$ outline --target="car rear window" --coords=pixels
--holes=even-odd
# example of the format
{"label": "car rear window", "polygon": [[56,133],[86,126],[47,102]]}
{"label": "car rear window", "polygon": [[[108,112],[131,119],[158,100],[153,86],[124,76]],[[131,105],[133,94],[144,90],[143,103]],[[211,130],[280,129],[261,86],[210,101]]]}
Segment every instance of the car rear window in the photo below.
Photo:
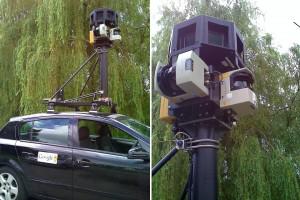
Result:
{"label": "car rear window", "polygon": [[1,130],[0,134],[0,138],[5,139],[10,139],[14,140],[15,139],[15,135],[16,125],[15,123],[10,123],[8,124]]}
{"label": "car rear window", "polygon": [[43,120],[38,120],[26,122],[21,125],[19,133],[21,141],[22,140],[34,141],[39,142],[53,144],[64,145],[68,145],[68,141],[69,129],[70,119],[41,119]]}

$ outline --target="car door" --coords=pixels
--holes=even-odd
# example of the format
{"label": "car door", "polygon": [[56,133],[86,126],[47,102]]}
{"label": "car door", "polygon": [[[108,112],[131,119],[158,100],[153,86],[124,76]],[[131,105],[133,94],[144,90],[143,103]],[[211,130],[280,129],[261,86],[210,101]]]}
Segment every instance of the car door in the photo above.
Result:
{"label": "car door", "polygon": [[[113,126],[104,121],[97,121],[80,119],[73,131],[75,144],[74,143],[73,158],[76,163],[73,172],[74,196],[73,200],[83,200],[87,199],[91,200],[108,199],[149,199],[149,160],[137,159],[128,159],[127,154],[129,149],[134,145],[138,143],[132,136],[116,127]],[[110,142],[105,145],[100,145],[96,144],[99,138],[99,129],[103,136],[104,131],[117,132],[119,136],[123,135],[123,138],[111,138]],[[81,143],[83,139],[82,135],[87,135],[86,133],[82,134],[82,128],[84,127],[89,129],[89,137],[90,143],[85,141],[83,146]],[[119,141],[120,146],[116,146],[116,141]]]}
{"label": "car door", "polygon": [[51,197],[57,199],[67,200],[72,198],[72,169],[73,165],[72,160],[72,150],[70,147],[71,142],[69,142],[70,136],[71,119],[63,118],[53,118],[51,119],[37,119],[29,120],[20,124],[18,134],[19,132],[19,140],[16,144],[16,148],[22,168],[29,181],[31,192],[39,196]]}

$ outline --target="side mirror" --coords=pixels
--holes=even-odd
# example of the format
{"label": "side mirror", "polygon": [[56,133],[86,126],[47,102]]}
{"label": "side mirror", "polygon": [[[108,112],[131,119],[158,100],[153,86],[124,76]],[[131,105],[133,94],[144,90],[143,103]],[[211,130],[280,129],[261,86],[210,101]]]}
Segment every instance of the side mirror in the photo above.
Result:
{"label": "side mirror", "polygon": [[128,152],[127,158],[130,159],[137,159],[150,160],[149,155],[149,153],[145,151],[145,150],[140,147],[135,147],[131,148]]}

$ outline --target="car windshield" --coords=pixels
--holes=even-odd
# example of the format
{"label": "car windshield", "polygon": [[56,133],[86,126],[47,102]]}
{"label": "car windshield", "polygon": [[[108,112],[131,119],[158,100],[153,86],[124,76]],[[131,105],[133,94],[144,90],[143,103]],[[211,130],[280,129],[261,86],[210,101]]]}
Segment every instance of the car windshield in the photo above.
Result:
{"label": "car windshield", "polygon": [[150,127],[138,121],[127,116],[121,115],[115,115],[111,117],[121,123],[134,130],[139,133],[140,133],[149,138],[150,136]]}

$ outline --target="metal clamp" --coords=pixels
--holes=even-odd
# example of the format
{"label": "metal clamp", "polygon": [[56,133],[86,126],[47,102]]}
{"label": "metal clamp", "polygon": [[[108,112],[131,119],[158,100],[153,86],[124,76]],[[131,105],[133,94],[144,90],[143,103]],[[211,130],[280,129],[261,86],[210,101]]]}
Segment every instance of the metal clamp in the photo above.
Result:
{"label": "metal clamp", "polygon": [[189,149],[206,148],[214,148],[219,149],[219,142],[218,140],[210,139],[197,139],[199,140],[195,140],[191,141],[191,143],[189,147]]}
{"label": "metal clamp", "polygon": [[177,150],[187,150],[189,148],[192,141],[192,139],[190,135],[184,132],[177,132],[175,135],[175,145],[177,146],[175,146]]}
{"label": "metal clamp", "polygon": [[176,149],[180,150],[184,150],[186,151],[199,148],[214,148],[219,149],[219,141],[214,139],[203,139],[193,140],[193,138],[188,134],[184,132],[177,132],[175,135],[175,144]]}

